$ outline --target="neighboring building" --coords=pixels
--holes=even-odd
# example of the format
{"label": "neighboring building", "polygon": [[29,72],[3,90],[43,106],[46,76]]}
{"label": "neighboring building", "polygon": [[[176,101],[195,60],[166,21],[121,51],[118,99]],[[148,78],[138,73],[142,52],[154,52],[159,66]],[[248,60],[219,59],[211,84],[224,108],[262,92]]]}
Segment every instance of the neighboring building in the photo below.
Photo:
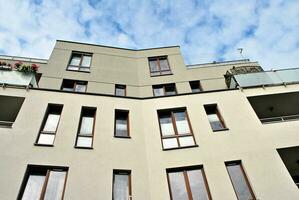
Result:
{"label": "neighboring building", "polygon": [[[166,200],[205,199],[228,200],[238,199],[281,200],[299,200],[299,68],[281,70],[264,71],[257,62],[241,60],[193,65],[186,66],[178,46],[135,50],[65,41],[57,41],[49,60],[34,59],[6,56],[0,57],[0,138],[0,200],[23,199],[41,199],[94,200],[98,199],[131,200]],[[22,61],[32,67],[32,63],[40,64],[40,68],[37,74],[12,70],[8,63],[12,65],[18,61]]]}

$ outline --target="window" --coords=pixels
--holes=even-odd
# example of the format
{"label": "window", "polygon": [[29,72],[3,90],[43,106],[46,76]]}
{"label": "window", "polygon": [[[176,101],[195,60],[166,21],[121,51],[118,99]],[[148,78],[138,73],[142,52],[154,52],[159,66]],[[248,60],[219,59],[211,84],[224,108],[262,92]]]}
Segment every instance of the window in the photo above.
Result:
{"label": "window", "polygon": [[8,128],[12,127],[12,126],[15,121],[23,103],[25,98],[23,97],[8,96],[4,96],[0,95],[0,128]]}
{"label": "window", "polygon": [[130,137],[129,130],[129,111],[125,110],[115,110],[115,131],[114,136],[117,137]]}
{"label": "window", "polygon": [[113,170],[113,195],[112,199],[115,200],[132,200],[132,196],[131,179],[131,171],[129,170]]}
{"label": "window", "polygon": [[208,119],[213,130],[214,131],[227,130],[226,126],[225,125],[224,121],[219,112],[216,104],[211,104],[213,105],[204,105],[205,110],[208,117]]}
{"label": "window", "polygon": [[171,200],[180,200],[184,199],[189,200],[208,200],[212,199],[211,196],[208,186],[204,171],[202,167],[186,167],[188,168],[170,169],[167,170],[167,174],[169,185],[170,196]]}
{"label": "window", "polygon": [[248,180],[246,176],[243,168],[240,161],[233,161],[231,162],[226,162],[226,167],[230,178],[234,188],[236,194],[238,199],[241,200],[254,200],[256,199],[251,188]]}
{"label": "window", "polygon": [[92,148],[93,144],[94,129],[96,114],[96,108],[88,107],[82,107],[79,125],[76,141],[76,143],[75,147],[84,148]]}
{"label": "window", "polygon": [[87,82],[85,81],[79,81],[73,80],[63,79],[62,86],[61,85],[61,90],[66,91],[82,92],[86,92],[87,84]]}
{"label": "window", "polygon": [[74,71],[78,71],[89,72],[90,70],[90,66],[91,62],[92,54],[86,53],[73,52],[71,56],[71,58],[67,69],[70,70]]}
{"label": "window", "polygon": [[193,93],[202,91],[202,87],[201,86],[200,81],[190,81],[189,83],[192,91]]}
{"label": "window", "polygon": [[37,137],[36,144],[39,145],[53,145],[54,143],[56,133],[60,118],[63,106],[64,105],[49,104],[47,108],[46,113],[43,120],[41,128],[39,132],[38,139]]}
{"label": "window", "polygon": [[174,83],[170,83],[172,84],[159,85],[155,85],[153,86],[153,90],[154,96],[163,96],[174,95],[178,92],[176,92],[176,88]]}
{"label": "window", "polygon": [[17,199],[28,200],[36,199],[55,200],[62,200],[64,196],[64,193],[67,176],[68,168],[66,167],[39,166],[33,165],[28,165],[22,185]]}
{"label": "window", "polygon": [[163,56],[159,57],[156,57],[148,58],[149,62],[151,76],[155,76],[166,75],[172,74],[172,73],[170,69],[168,61],[167,56]]}
{"label": "window", "polygon": [[158,113],[162,143],[163,149],[169,149],[186,147],[191,146],[195,146],[196,143],[193,135],[192,130],[187,113],[186,108],[181,108],[183,109],[167,110],[162,110],[158,111]]}
{"label": "window", "polygon": [[115,87],[115,95],[118,96],[126,96],[126,85],[120,85],[116,84]]}

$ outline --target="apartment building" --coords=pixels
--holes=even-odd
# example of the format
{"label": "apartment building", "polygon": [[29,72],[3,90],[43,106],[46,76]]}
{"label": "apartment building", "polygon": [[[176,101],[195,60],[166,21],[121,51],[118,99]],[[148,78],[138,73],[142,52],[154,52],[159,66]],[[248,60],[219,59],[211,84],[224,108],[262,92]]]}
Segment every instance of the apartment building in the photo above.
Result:
{"label": "apartment building", "polygon": [[241,60],[190,65],[185,65],[179,46],[136,50],[58,40],[48,60],[7,56],[0,56],[0,154],[0,200],[18,199],[33,200],[37,199],[100,200],[230,200],[295,200],[299,198],[299,68],[294,68],[266,71],[256,62]]}

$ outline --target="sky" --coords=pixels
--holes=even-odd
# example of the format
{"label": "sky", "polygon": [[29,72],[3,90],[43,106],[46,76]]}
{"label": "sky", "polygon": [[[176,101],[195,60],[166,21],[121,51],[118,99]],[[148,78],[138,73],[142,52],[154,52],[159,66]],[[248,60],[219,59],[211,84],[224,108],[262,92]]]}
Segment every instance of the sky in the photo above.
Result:
{"label": "sky", "polygon": [[[57,39],[91,43],[119,47],[137,49],[179,45],[186,64],[193,64],[249,58],[252,61],[258,61],[264,69],[273,69],[299,67],[299,0],[168,0],[50,0],[0,0],[0,54],[40,58],[48,59]],[[242,55],[238,52],[238,47],[243,49]]]}

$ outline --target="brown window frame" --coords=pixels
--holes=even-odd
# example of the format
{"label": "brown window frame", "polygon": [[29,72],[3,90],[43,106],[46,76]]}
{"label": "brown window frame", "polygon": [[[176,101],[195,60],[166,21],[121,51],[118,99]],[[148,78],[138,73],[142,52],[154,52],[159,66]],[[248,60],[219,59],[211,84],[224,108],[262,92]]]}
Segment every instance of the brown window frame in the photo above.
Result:
{"label": "brown window frame", "polygon": [[225,162],[226,169],[232,185],[236,196],[238,200],[239,200],[239,199],[235,186],[233,182],[230,174],[227,167],[230,166],[235,165],[239,165],[240,167],[244,178],[247,186],[253,198],[252,200],[257,200],[257,199],[252,188],[247,175],[246,174],[241,160],[237,160],[235,161],[229,161]]}
{"label": "brown window frame", "polygon": [[[196,93],[204,91],[203,90],[200,80],[192,80],[194,81],[189,81],[189,83],[192,93]],[[198,89],[200,91],[193,91],[194,89]],[[193,88],[195,85],[199,87],[197,88]]]}
{"label": "brown window frame", "polygon": [[[115,96],[127,96],[127,90],[126,92],[127,88],[126,85],[119,84],[115,84]],[[124,91],[124,95],[117,95],[117,91],[116,93],[117,89],[123,89]]]}
{"label": "brown window frame", "polygon": [[[178,94],[177,91],[175,83],[166,83],[168,84],[164,84],[154,85],[152,87],[153,95],[154,97],[169,96],[177,95]],[[174,89],[175,94],[166,94],[166,87],[173,87]],[[155,89],[158,89],[161,88],[163,89],[163,95],[159,96],[156,96],[155,93]]]}
{"label": "brown window frame", "polygon": [[[168,75],[172,75],[174,73],[172,73],[170,65],[168,60],[168,56],[157,56],[155,57],[149,57],[148,60],[149,68],[151,77],[162,76]],[[161,70],[160,61],[160,60],[164,59],[168,62],[167,63],[169,68],[169,70]],[[158,71],[153,71],[151,70],[150,61],[156,61],[157,63],[157,65],[159,69]],[[161,72],[169,72],[168,74],[164,74]],[[155,75],[152,73],[160,73],[156,75]]]}
{"label": "brown window frame", "polygon": [[[186,108],[171,108],[173,109],[169,109],[157,110],[158,120],[159,127],[160,131],[160,137],[161,141],[163,151],[167,150],[182,149],[187,148],[198,147],[198,146],[195,139],[193,130],[191,124],[189,116]],[[176,123],[175,118],[173,113],[175,112],[179,112],[180,111],[184,111],[186,116],[187,121],[189,126],[190,132],[190,134],[179,134],[178,132]],[[167,113],[170,112],[171,119],[173,128],[175,134],[170,136],[163,136],[160,121],[160,115],[164,113]],[[179,147],[167,148],[165,150],[163,143],[163,139],[168,139],[171,138],[176,138],[178,146]],[[188,137],[192,136],[194,143],[194,145],[186,146],[181,146],[180,143],[179,138],[184,137]]]}
{"label": "brown window frame", "polygon": [[196,170],[201,170],[205,186],[206,191],[208,195],[208,199],[211,200],[212,200],[212,198],[208,183],[206,175],[204,169],[203,165],[197,165],[193,166],[182,167],[172,168],[167,168],[166,171],[168,186],[170,198],[170,200],[173,200],[172,193],[170,182],[169,173],[178,172],[182,172],[184,176],[184,181],[188,196],[189,200],[192,200],[193,198],[191,189],[190,182],[187,172],[189,171]]}
{"label": "brown window frame", "polygon": [[[117,138],[129,138],[129,139],[131,138],[130,131],[130,114],[129,110],[117,109],[115,109],[114,120],[114,137]],[[127,116],[127,136],[122,136],[116,135],[116,121],[117,113],[125,113]]]}
{"label": "brown window frame", "polygon": [[212,114],[207,112],[211,112],[206,110],[208,109],[212,109],[211,108],[215,109],[215,113],[217,116],[222,127],[221,129],[213,129],[213,128],[209,119],[208,120],[212,130],[213,130],[213,132],[223,131],[230,130],[227,127],[223,117],[222,116],[219,110],[218,105],[219,104],[207,104],[203,106],[205,107],[204,108],[207,116],[207,118],[209,114]]}
{"label": "brown window frame", "polygon": [[[77,132],[76,137],[75,146],[74,146],[75,148],[84,149],[93,149],[94,135],[95,130],[96,118],[97,108],[95,107],[82,106],[81,110],[79,123]],[[84,116],[83,117],[83,112],[94,112],[93,118],[93,122],[92,133],[91,135],[82,135],[80,132],[82,124],[82,120]],[[78,146],[77,144],[79,136],[80,137],[85,137],[90,138],[92,139],[91,146],[91,147]]]}
{"label": "brown window frame", "polygon": [[[92,60],[93,55],[92,53],[82,52],[72,51],[68,64],[66,70],[69,71],[81,72],[90,73],[90,71]],[[74,54],[81,55],[80,62],[78,66],[74,65],[71,65],[71,62]],[[83,66],[82,67],[83,56],[90,56],[91,58],[90,64],[89,67]],[[70,69],[69,70],[70,65],[72,67],[78,67],[78,70]],[[88,69],[90,70],[87,71],[81,70],[81,68]]]}
{"label": "brown window frame", "polygon": [[[66,87],[63,87],[66,81],[67,82],[72,83],[73,87],[72,88],[72,92],[85,93],[86,93],[87,89],[88,83],[87,81],[76,80],[68,79],[64,79],[62,80],[61,89],[62,91],[66,91],[68,90],[64,90],[62,89]],[[85,85],[85,91],[83,92],[77,91],[75,90],[77,85],[79,85],[77,84],[81,85]],[[78,84],[80,83],[84,83],[85,84]]]}
{"label": "brown window frame", "polygon": [[[57,130],[60,122],[63,109],[63,104],[55,104],[49,103],[47,106],[42,122],[40,127],[38,135],[34,144],[36,146],[46,146],[53,147],[56,137]],[[51,132],[47,131],[43,131],[43,129],[46,124],[49,114],[53,114],[49,112],[51,112],[51,109],[60,109],[60,116],[58,121],[56,127],[55,131]],[[55,135],[54,136],[53,144],[46,144],[38,143],[38,141],[40,137],[41,134]],[[57,112],[56,110],[55,112]]]}
{"label": "brown window frame", "polygon": [[[30,175],[39,174],[45,174],[45,180],[41,191],[40,198],[43,199],[46,191],[50,173],[52,171],[65,171],[66,173],[64,183],[61,200],[63,200],[65,192],[68,175],[69,167],[62,166],[58,166],[40,165],[36,165],[28,164],[26,169],[25,174],[22,181],[19,192],[17,198],[17,200],[21,200],[24,194],[27,184]],[[45,172],[46,170],[46,174]]]}
{"label": "brown window frame", "polygon": [[114,200],[114,187],[115,175],[118,174],[124,174],[128,176],[129,184],[128,182],[129,188],[129,199],[127,200],[132,200],[132,179],[131,175],[132,177],[132,172],[131,170],[123,169],[113,169],[113,174],[112,189],[112,200]]}

